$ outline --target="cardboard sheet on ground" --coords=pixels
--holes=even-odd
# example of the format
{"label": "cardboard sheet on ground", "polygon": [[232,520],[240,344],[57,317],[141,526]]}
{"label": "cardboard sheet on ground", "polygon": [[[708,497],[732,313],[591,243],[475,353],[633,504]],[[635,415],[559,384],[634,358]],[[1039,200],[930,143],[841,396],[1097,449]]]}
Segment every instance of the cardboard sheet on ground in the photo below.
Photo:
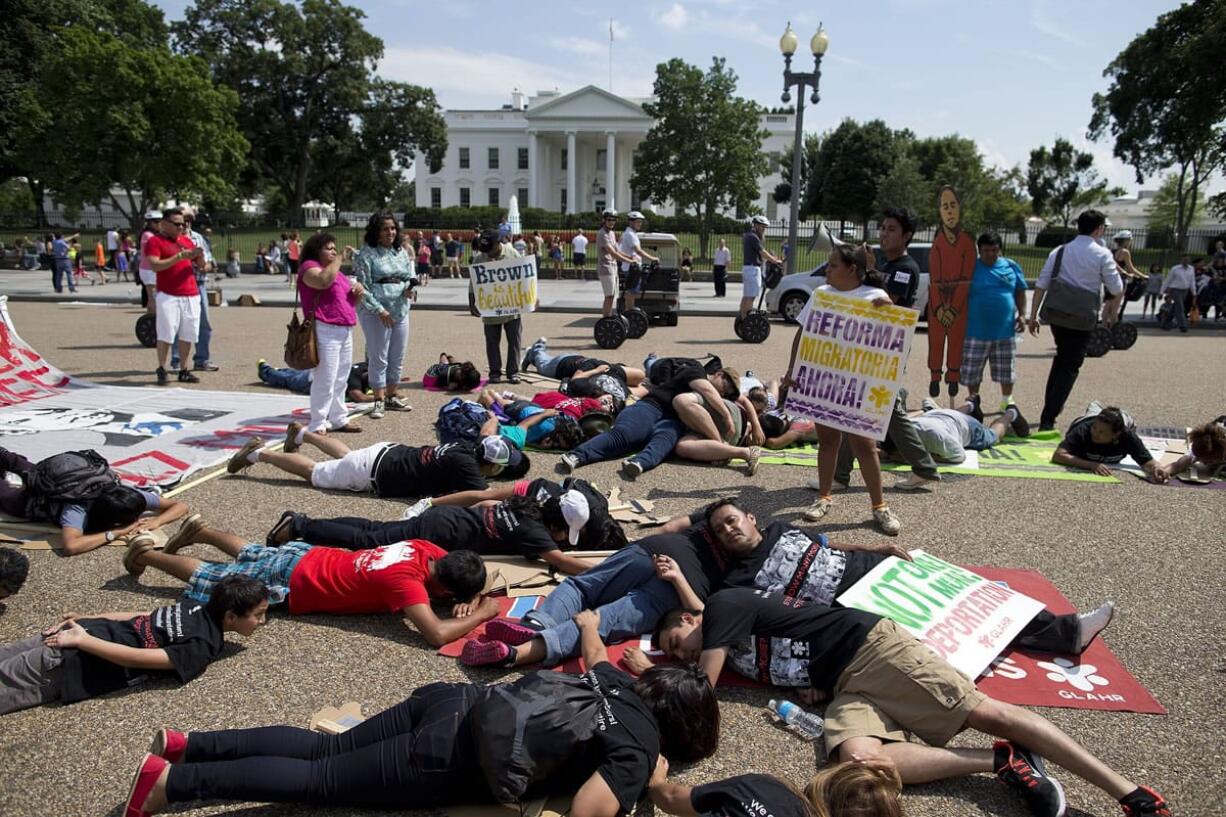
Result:
{"label": "cardboard sheet on ground", "polygon": [[7,298],[0,296],[0,444],[36,462],[58,452],[90,448],[103,455],[126,483],[138,487],[174,485],[196,471],[222,463],[254,435],[277,438],[291,419],[307,416],[308,398],[283,392],[272,394],[102,386],[69,376],[45,360],[18,335],[7,306]]}
{"label": "cardboard sheet on ground", "polygon": [[[488,584],[490,591],[505,590],[507,596],[513,599],[527,596],[536,597],[548,592],[566,578],[566,575],[551,574],[549,567],[546,563],[513,556],[482,557],[491,580]],[[593,567],[615,551],[604,551],[569,551],[567,555],[590,562]]]}
{"label": "cardboard sheet on ground", "polygon": [[[456,806],[444,809],[452,817],[562,817],[569,813],[572,797],[568,795],[557,795],[523,802],[515,805],[492,804]],[[312,714],[308,729],[332,735],[341,734],[363,722],[365,718],[359,702],[349,701],[338,707],[325,707]]]}
{"label": "cardboard sheet on ground", "polygon": [[[23,550],[59,550],[63,548],[63,542],[58,526],[49,523],[37,522],[16,518],[0,512],[0,539],[22,543],[18,546]],[[149,532],[153,539],[157,548],[163,547],[170,535],[164,527]],[[115,547],[127,547],[127,539],[117,539],[109,545]]]}
{"label": "cardboard sheet on ground", "polygon": [[[1116,483],[1120,480],[1114,476],[1100,476],[1087,471],[1068,468],[1049,462],[1061,438],[1060,432],[1037,432],[1026,438],[1007,437],[989,450],[968,453],[967,461],[958,465],[939,464],[941,472],[977,476],[1056,480],[1098,483]],[[760,463],[808,466],[816,467],[818,463],[818,447],[815,443],[780,450],[764,452]],[[889,471],[906,471],[911,469],[906,464],[882,462],[882,469]]]}

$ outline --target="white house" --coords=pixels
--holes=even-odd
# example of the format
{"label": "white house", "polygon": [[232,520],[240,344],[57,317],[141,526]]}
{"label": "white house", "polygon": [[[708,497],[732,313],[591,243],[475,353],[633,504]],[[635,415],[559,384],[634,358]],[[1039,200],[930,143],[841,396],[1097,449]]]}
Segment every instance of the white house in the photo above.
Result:
{"label": "white house", "polygon": [[[643,201],[628,185],[634,169],[634,153],[654,123],[640,105],[648,100],[625,98],[591,85],[572,92],[542,91],[530,99],[516,89],[509,105],[489,110],[450,110],[443,113],[448,133],[448,149],[441,164],[431,167],[426,160],[415,163],[416,203],[418,207],[505,206],[513,194],[521,206],[536,207],[567,213],[598,211],[607,208],[625,210],[648,207],[661,215],[673,215],[673,204]],[[795,123],[793,114],[766,114],[761,124],[770,134],[761,147],[766,154],[779,154],[791,147]],[[770,194],[782,179],[774,161],[770,174],[760,178],[757,206],[772,219],[786,214],[786,208],[778,209]]]}

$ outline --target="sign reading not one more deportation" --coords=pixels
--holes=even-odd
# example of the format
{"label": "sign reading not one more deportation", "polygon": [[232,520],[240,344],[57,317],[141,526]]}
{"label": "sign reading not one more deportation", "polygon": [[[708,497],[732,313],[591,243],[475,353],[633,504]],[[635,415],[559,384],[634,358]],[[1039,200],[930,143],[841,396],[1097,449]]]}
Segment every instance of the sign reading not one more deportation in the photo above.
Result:
{"label": "sign reading not one more deportation", "polygon": [[909,352],[918,311],[892,305],[876,306],[866,300],[829,292],[813,291],[801,328],[801,337],[793,369],[789,374],[793,382],[784,407],[786,411],[809,417],[823,425],[878,440],[884,439]]}
{"label": "sign reading not one more deportation", "polygon": [[470,266],[470,271],[477,309],[482,317],[501,317],[534,312],[537,301],[537,263],[534,254],[520,258],[509,258],[496,261],[475,263]]}
{"label": "sign reading not one more deportation", "polygon": [[976,679],[1045,605],[1008,587],[917,549],[910,551],[912,562],[889,556],[837,598],[839,604],[877,614],[893,620],[970,679]]}

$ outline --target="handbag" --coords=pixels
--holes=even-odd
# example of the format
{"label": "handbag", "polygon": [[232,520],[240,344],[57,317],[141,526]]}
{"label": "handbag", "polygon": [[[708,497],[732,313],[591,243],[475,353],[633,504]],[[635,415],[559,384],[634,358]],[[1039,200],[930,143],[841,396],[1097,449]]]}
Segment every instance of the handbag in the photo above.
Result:
{"label": "handbag", "polygon": [[314,310],[308,315],[304,307],[302,320],[298,316],[299,293],[295,285],[295,303],[291,320],[287,327],[287,336],[284,349],[284,361],[287,366],[296,370],[309,370],[318,366],[319,360],[314,324]]}
{"label": "handbag", "polygon": [[1048,324],[1074,330],[1090,331],[1097,325],[1101,306],[1101,296],[1097,288],[1091,291],[1072,286],[1058,279],[1061,268],[1065,246],[1061,246],[1057,251],[1051,277],[1040,311],[1040,317]]}

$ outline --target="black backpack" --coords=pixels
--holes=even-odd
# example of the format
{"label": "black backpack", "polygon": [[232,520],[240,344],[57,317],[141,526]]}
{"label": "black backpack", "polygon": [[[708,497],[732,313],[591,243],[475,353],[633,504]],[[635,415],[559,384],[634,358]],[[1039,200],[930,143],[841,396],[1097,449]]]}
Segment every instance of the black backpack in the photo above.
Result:
{"label": "black backpack", "polygon": [[456,397],[440,408],[435,426],[438,438],[441,443],[465,442],[476,443],[481,437],[480,430],[489,417],[487,410],[478,403]]}
{"label": "black backpack", "polygon": [[53,506],[59,504],[78,504],[94,500],[105,491],[119,483],[118,477],[111,469],[106,459],[93,450],[58,453],[41,461],[25,476],[25,486],[28,494],[26,514],[28,518],[37,519],[50,518]]}
{"label": "black backpack", "polygon": [[607,705],[604,694],[584,676],[546,671],[538,671],[512,683],[490,686],[485,696],[472,709],[469,719],[482,770],[490,791],[500,803],[513,803],[521,799],[532,785],[548,778],[575,758],[581,746],[597,732],[599,715]]}

